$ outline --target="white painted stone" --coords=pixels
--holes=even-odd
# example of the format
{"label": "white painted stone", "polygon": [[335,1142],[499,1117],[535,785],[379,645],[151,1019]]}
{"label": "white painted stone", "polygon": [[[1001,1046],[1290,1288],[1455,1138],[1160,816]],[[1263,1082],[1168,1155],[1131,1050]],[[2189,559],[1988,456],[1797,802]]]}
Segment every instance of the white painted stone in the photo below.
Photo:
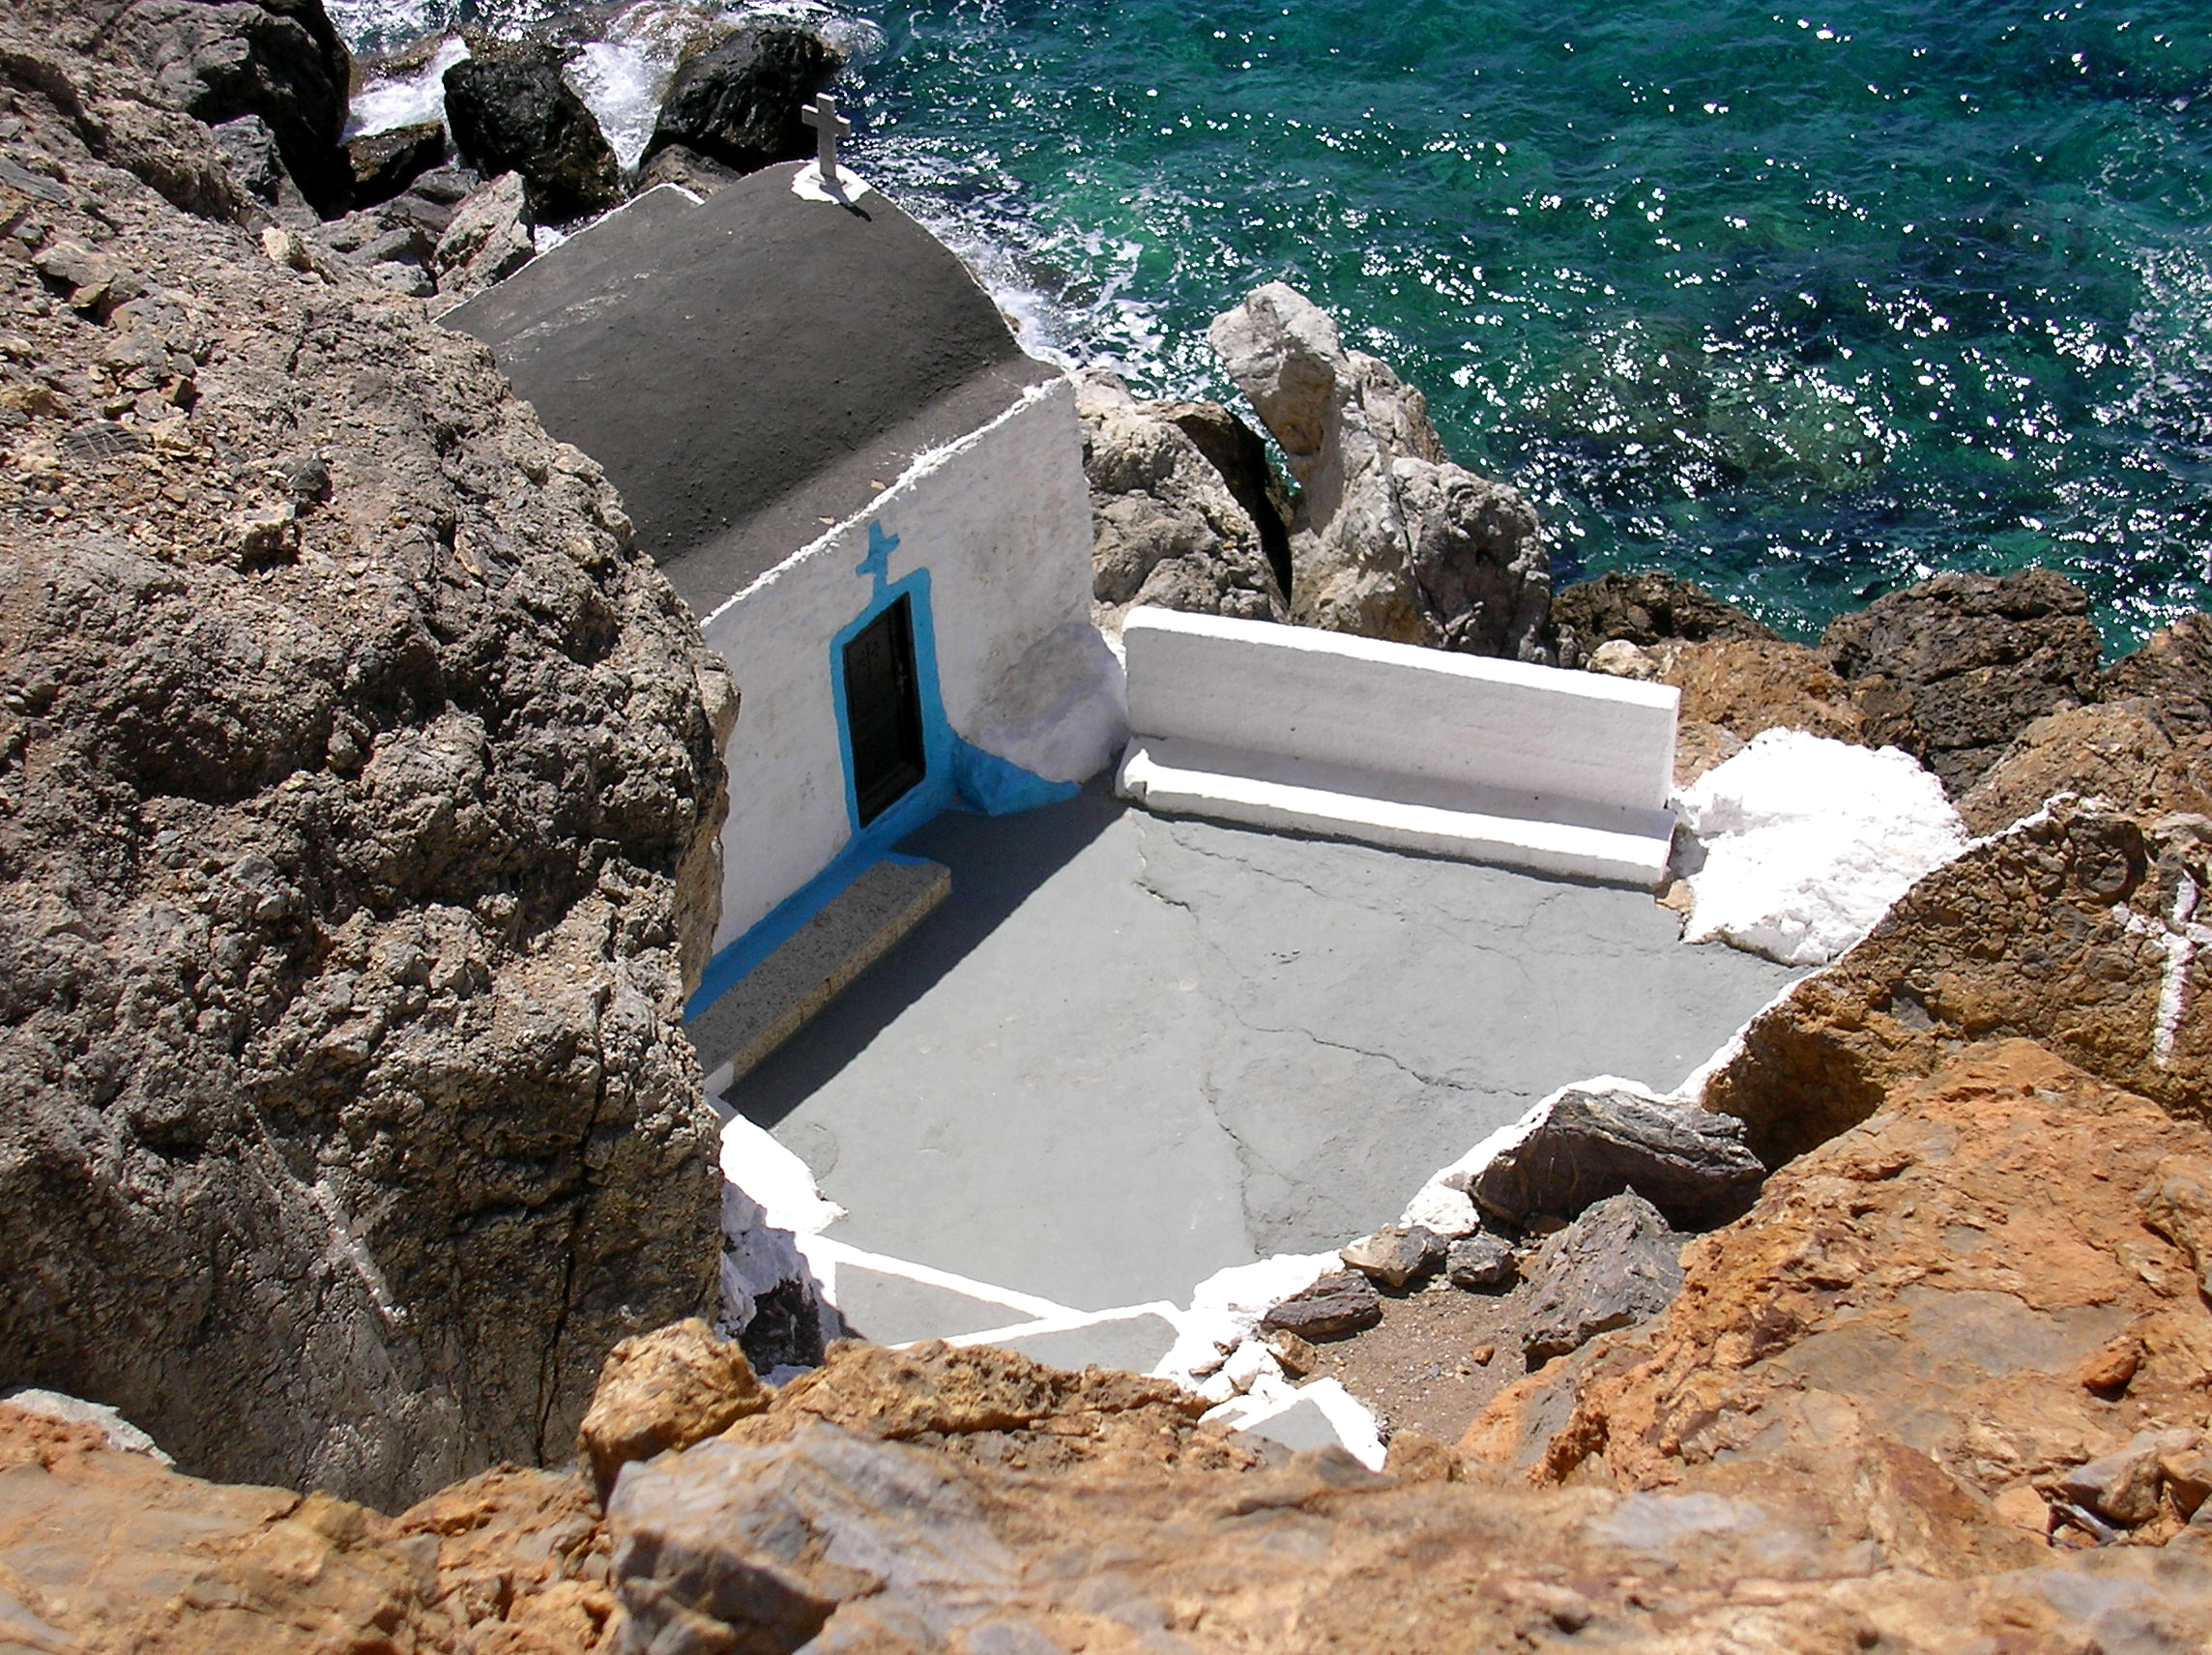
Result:
{"label": "white painted stone", "polygon": [[1310,1381],[1296,1389],[1255,1386],[1254,1391],[1204,1415],[1229,1425],[1235,1431],[1247,1431],[1303,1403],[1312,1403],[1324,1416],[1348,1453],[1371,1470],[1381,1471],[1387,1454],[1376,1417],[1332,1377]]}
{"label": "white painted stone", "polygon": [[1636,810],[1663,810],[1670,795],[1678,693],[1673,687],[1390,643],[1316,629],[1149,609],[1133,611],[1124,622],[1131,728],[1139,737],[1173,737],[1322,764]]}
{"label": "white painted stone", "polygon": [[[831,639],[863,611],[873,588],[856,569],[867,553],[871,521],[898,539],[887,574],[894,584],[919,568],[929,569],[937,675],[951,730],[987,751],[1006,740],[1034,755],[1050,732],[1020,730],[1000,689],[1032,650],[1062,627],[1089,624],[1091,524],[1071,385],[1059,379],[1031,390],[998,418],[958,442],[918,456],[865,510],[829,530],[706,618],[705,637],[728,661],[743,701],[729,749],[731,811],[724,830],[725,886],[716,947],[736,940],[828,864],[852,836],[832,684]],[[1095,734],[1096,703],[1070,692],[1069,705]],[[1072,764],[1084,743],[1072,738],[1063,757]]]}
{"label": "white painted stone", "polygon": [[793,194],[806,200],[842,206],[855,204],[873,191],[872,188],[841,160],[837,165],[838,186],[833,189],[825,183],[818,161],[810,161],[794,175],[791,187]]}
{"label": "white painted stone", "polygon": [[1084,781],[1107,768],[1120,755],[1128,740],[1125,674],[1121,660],[1093,624],[1083,621],[1066,623],[1037,640],[1003,676],[978,715],[970,740],[975,744],[1051,782]]}
{"label": "white painted stone", "polygon": [[1464,1191],[1433,1179],[1421,1188],[1408,1205],[1398,1222],[1403,1226],[1421,1226],[1445,1238],[1458,1238],[1477,1233],[1481,1227],[1480,1218],[1471,1199]]}
{"label": "white painted stone", "polygon": [[1237,1392],[1247,1392],[1264,1374],[1280,1376],[1282,1371],[1274,1355],[1263,1343],[1255,1339],[1243,1342],[1230,1354],[1221,1371]]}
{"label": "white painted stone", "polygon": [[1703,847],[1704,863],[1687,879],[1695,901],[1684,941],[1720,940],[1790,965],[1822,965],[1856,944],[1914,882],[1965,850],[1969,837],[1936,778],[1898,748],[1871,750],[1794,731],[1765,731],[1684,792],[1676,808]]}
{"label": "white painted stone", "polygon": [[1555,874],[1649,886],[1663,877],[1674,823],[1668,812],[1678,693],[1674,688],[1294,627],[1143,608],[1129,613],[1122,629],[1133,738],[1118,777],[1119,791],[1154,810],[1208,816],[1279,830],[1298,830]]}
{"label": "white painted stone", "polygon": [[737,1114],[723,1125],[719,1159],[724,1177],[761,1213],[767,1226],[801,1234],[816,1234],[845,1214],[845,1209],[820,1196],[811,1172],[800,1157],[744,1117]]}

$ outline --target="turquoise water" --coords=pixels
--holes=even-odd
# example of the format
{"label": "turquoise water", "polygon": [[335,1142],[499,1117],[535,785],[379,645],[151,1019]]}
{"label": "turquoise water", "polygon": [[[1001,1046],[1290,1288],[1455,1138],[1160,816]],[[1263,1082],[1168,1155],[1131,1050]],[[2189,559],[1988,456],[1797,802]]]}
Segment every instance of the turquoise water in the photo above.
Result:
{"label": "turquoise water", "polygon": [[1938,568],[2061,567],[2088,586],[2114,647],[2209,597],[2212,550],[2212,9],[2202,0],[2065,5],[1908,0],[1788,11],[1723,0],[1505,5],[1484,0],[1194,4],[1156,0],[939,0],[897,13],[868,12],[884,49],[855,70],[855,164],[959,241],[1018,302],[1040,343],[1121,365],[1145,390],[1227,392],[1203,338],[1207,320],[1261,280],[1289,279],[1336,314],[1348,336],[1422,387],[1454,454],[1530,492],[1552,527],[1560,576],[1665,566],[1805,636],[1841,609]]}

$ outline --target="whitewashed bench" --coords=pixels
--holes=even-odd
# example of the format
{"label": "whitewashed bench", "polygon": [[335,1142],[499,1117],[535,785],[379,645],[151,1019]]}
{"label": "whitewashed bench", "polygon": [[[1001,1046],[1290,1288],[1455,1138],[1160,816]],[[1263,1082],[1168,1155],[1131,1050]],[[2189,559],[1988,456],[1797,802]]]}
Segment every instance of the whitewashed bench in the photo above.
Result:
{"label": "whitewashed bench", "polygon": [[1118,776],[1118,792],[1155,810],[1305,832],[1554,874],[1652,887],[1664,878],[1674,820],[1666,805],[1672,786],[1678,694],[1673,687],[1376,641],[1310,628],[1138,608],[1124,622],[1131,740]]}

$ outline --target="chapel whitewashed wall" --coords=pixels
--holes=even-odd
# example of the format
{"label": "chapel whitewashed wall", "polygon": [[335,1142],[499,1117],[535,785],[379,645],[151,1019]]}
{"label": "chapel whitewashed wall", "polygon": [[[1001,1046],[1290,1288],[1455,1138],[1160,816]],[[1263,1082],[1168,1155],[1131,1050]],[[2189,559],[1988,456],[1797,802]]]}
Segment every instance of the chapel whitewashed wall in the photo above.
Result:
{"label": "chapel whitewashed wall", "polygon": [[925,566],[930,572],[937,672],[946,719],[955,733],[993,751],[991,692],[1033,645],[1061,627],[1089,623],[1092,529],[1071,384],[1054,379],[971,436],[918,459],[860,515],[838,524],[706,619],[705,637],[727,660],[742,695],[742,712],[728,750],[731,809],[724,834],[724,901],[715,947],[734,942],[826,866],[852,836],[832,683],[831,640],[867,607],[874,582],[858,570],[868,551],[871,521],[898,539],[887,571],[893,583]]}

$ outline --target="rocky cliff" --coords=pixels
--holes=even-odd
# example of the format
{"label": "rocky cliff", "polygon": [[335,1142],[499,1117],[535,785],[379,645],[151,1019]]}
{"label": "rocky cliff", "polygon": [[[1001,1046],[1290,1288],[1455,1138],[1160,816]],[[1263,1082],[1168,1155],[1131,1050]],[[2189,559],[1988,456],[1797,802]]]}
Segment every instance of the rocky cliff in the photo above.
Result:
{"label": "rocky cliff", "polygon": [[0,1119],[0,1373],[118,1405],[194,1470],[400,1502],[499,1458],[533,1460],[569,1438],[602,1354],[619,1337],[710,1304],[715,1271],[715,1134],[679,1012],[714,923],[723,737],[736,698],[677,597],[631,545],[618,499],[591,460],[548,438],[476,344],[431,326],[419,304],[269,256],[219,149],[162,70],[130,63],[144,7],[102,33],[94,10],[13,12],[0,25],[0,1066],[8,1098]]}

